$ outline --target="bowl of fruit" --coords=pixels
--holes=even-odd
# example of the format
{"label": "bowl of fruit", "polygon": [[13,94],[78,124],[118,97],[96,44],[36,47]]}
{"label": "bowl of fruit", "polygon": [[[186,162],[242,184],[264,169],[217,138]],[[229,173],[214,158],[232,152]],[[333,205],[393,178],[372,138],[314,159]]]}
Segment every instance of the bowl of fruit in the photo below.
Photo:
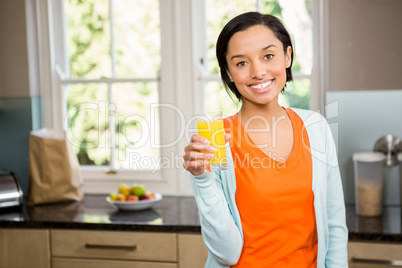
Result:
{"label": "bowl of fruit", "polygon": [[126,184],[121,184],[117,192],[112,192],[106,197],[106,201],[116,208],[120,210],[125,210],[129,211],[142,210],[150,208],[155,204],[161,200],[162,200],[162,195],[159,193],[155,193],[147,190],[144,184],[136,184],[131,187]]}

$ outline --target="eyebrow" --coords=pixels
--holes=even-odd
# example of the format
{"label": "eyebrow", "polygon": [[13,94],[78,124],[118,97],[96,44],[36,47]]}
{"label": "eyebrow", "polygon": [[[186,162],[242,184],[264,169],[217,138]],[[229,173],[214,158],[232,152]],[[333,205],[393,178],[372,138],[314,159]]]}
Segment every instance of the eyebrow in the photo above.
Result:
{"label": "eyebrow", "polygon": [[[261,49],[261,51],[264,51],[272,47],[277,47],[273,44],[271,44]],[[239,58],[245,56],[240,54],[238,55],[234,55],[230,58],[231,60],[235,58]]]}

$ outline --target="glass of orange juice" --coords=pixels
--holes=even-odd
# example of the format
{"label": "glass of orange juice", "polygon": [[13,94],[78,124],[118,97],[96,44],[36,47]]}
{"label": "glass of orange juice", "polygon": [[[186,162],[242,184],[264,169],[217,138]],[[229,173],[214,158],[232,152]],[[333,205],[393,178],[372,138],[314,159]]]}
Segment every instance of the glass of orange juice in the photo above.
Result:
{"label": "glass of orange juice", "polygon": [[[211,142],[211,146],[217,148],[217,151],[214,153],[215,157],[209,160],[209,167],[206,167],[206,171],[219,171],[228,169],[228,165],[227,160],[225,146],[225,134],[223,124],[223,119],[221,110],[216,112],[208,113],[197,115],[197,124],[198,134],[203,137],[207,139]],[[201,151],[205,153],[207,152]]]}

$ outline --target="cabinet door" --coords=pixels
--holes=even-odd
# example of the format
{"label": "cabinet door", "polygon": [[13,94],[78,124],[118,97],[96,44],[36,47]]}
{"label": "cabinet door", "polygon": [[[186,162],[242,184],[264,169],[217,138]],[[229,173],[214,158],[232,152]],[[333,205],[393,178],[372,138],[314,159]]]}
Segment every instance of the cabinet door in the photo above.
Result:
{"label": "cabinet door", "polygon": [[387,243],[365,242],[348,242],[348,248],[349,268],[383,268],[398,267],[402,267],[402,245],[400,244]]}
{"label": "cabinet door", "polygon": [[92,231],[70,230],[51,230],[51,241],[52,257],[63,257],[82,258],[105,259],[155,261],[170,262],[177,262],[177,241],[175,233],[130,232],[106,231]]}
{"label": "cabinet door", "polygon": [[178,234],[179,248],[179,267],[182,268],[192,267],[193,268],[203,268],[207,259],[208,252],[201,235],[185,234]]}
{"label": "cabinet door", "polygon": [[0,229],[0,268],[28,268],[26,267],[35,268],[50,268],[50,257],[49,234],[49,230],[23,229]]}
{"label": "cabinet door", "polygon": [[129,261],[107,260],[83,259],[56,258],[52,258],[52,268],[177,268],[177,263],[149,262]]}

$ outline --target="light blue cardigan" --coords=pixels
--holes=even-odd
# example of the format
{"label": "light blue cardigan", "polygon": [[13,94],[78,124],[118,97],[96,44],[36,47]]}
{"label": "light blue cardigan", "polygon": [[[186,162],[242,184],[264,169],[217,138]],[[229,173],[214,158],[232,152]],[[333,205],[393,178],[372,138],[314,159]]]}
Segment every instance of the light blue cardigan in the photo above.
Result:
{"label": "light blue cardigan", "polygon": [[[303,121],[309,137],[313,163],[313,179],[312,188],[314,195],[314,204],[317,228],[318,246],[317,267],[321,268],[348,268],[347,249],[348,231],[346,225],[344,199],[335,146],[330,129],[324,117],[317,113],[310,111],[298,109],[293,109]],[[195,198],[199,211],[203,239],[209,251],[208,257],[205,267],[209,268],[222,267],[229,267],[237,263],[241,253],[243,244],[243,236],[241,222],[235,200],[236,184],[235,173],[229,143],[227,143],[226,148],[229,165],[229,169],[221,172],[204,173],[191,179]]]}

